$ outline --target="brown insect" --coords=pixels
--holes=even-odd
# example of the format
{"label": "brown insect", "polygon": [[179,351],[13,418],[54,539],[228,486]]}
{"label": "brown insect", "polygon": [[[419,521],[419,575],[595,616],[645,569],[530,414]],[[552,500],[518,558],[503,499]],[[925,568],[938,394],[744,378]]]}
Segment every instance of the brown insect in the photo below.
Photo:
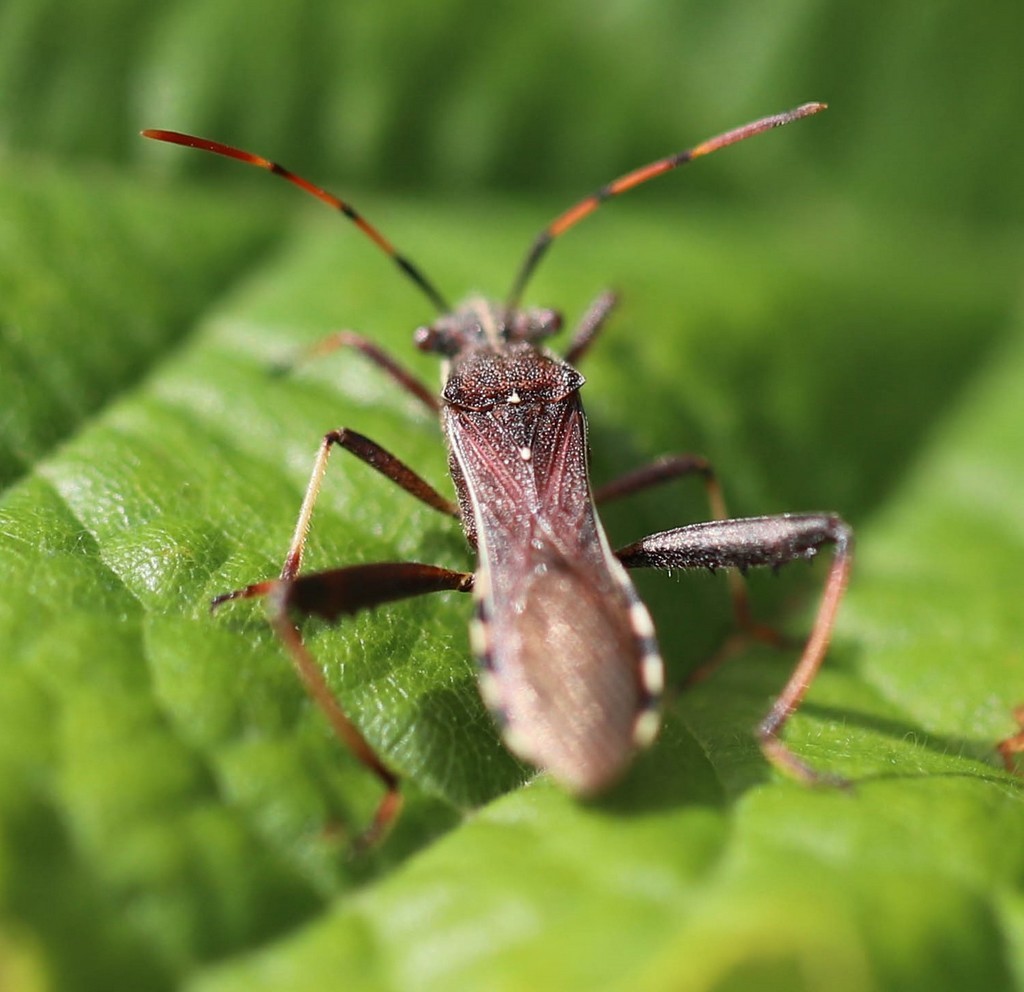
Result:
{"label": "brown insect", "polygon": [[[273,162],[217,142],[168,131],[143,131],[144,136],[230,156],[275,173],[346,215],[394,261],[440,312],[436,321],[415,331],[415,345],[442,357],[444,385],[439,396],[368,340],[349,331],[334,335],[315,350],[353,347],[441,419],[457,501],[449,500],[382,446],[345,427],[323,438],[280,577],[219,596],[213,606],[239,598],[267,597],[272,624],[291,654],[298,673],[342,740],[387,789],[364,839],[368,843],[381,838],[401,809],[398,780],[343,712],[302,640],[293,616],[314,614],[329,620],[388,602],[447,589],[475,595],[469,640],[481,666],[480,689],[512,752],[548,772],[574,794],[587,795],[604,789],[623,773],[635,749],[649,744],[657,733],[664,675],[653,624],[627,573],[627,568],[730,569],[732,601],[740,626],[754,632],[740,570],[811,558],[829,544],[835,551],[813,629],[796,668],[756,733],[770,762],[805,781],[820,777],[781,742],[779,733],[804,696],[823,659],[850,567],[851,529],[834,513],[816,513],[729,520],[715,474],[704,457],[669,455],[595,490],[589,481],[587,427],[579,393],[585,381],[575,366],[594,342],[615,302],[611,294],[601,295],[583,317],[563,358],[542,345],[563,323],[557,310],[520,307],[523,290],[550,243],[609,199],[696,158],[824,109],[815,102],[743,126],[628,173],[580,201],[549,224],[534,241],[505,302],[474,298],[452,311],[432,284],[350,205]],[[473,573],[411,562],[359,565],[300,575],[306,535],[332,447],[343,447],[429,506],[460,521],[479,562]],[[656,533],[624,548],[611,549],[595,506],[684,475],[702,476],[714,520]]]}

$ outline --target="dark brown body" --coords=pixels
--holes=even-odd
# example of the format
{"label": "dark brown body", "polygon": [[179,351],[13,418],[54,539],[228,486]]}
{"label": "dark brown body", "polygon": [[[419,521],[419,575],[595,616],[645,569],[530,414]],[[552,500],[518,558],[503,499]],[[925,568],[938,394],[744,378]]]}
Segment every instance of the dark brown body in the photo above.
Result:
{"label": "dark brown body", "polygon": [[459,353],[444,386],[442,418],[464,529],[479,555],[474,584],[477,614],[472,630],[473,647],[482,665],[481,691],[501,724],[507,745],[520,757],[544,769],[575,793],[593,793],[605,787],[626,767],[635,745],[649,743],[657,727],[657,704],[664,677],[651,622],[627,574],[611,550],[594,507],[587,464],[587,426],[579,394],[584,378],[570,365],[529,341],[506,342],[500,311],[481,302],[467,309],[467,324],[481,327],[479,344]]}

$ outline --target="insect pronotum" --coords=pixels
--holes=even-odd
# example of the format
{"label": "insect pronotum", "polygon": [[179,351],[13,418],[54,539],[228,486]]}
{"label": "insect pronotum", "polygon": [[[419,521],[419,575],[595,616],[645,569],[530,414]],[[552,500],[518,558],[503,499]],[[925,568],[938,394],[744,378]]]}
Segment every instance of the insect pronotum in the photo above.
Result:
{"label": "insect pronotum", "polygon": [[[280,576],[216,597],[213,607],[235,599],[267,597],[271,622],[291,656],[299,675],[341,739],[386,789],[362,841],[367,844],[382,838],[402,807],[398,779],[342,710],[302,639],[295,617],[314,614],[330,620],[381,604],[436,591],[472,592],[476,603],[469,638],[479,663],[481,694],[501,726],[508,748],[580,796],[597,793],[621,775],[636,749],[649,744],[657,734],[664,673],[651,619],[626,569],[729,569],[733,607],[740,627],[754,633],[741,571],[814,557],[826,545],[835,549],[813,628],[794,671],[756,731],[760,746],[772,764],[805,781],[821,777],[783,743],[779,733],[801,701],[823,660],[851,564],[851,530],[834,512],[729,519],[715,473],[703,456],[669,455],[594,490],[588,476],[587,429],[579,392],[585,380],[575,367],[593,344],[616,300],[610,293],[601,294],[584,315],[562,359],[542,345],[563,323],[558,310],[520,306],[525,287],[551,242],[597,209],[602,202],[704,155],[825,109],[817,102],[747,124],[625,174],[578,202],[546,226],[535,239],[504,302],[473,297],[452,310],[431,282],[350,205],[270,160],[217,142],[171,131],[146,130],[144,136],[225,155],[277,174],[349,217],[415,283],[439,313],[436,320],[414,332],[415,345],[442,358],[443,386],[439,396],[370,341],[351,331],[337,332],[313,350],[322,353],[343,347],[358,350],[442,421],[456,501],[445,497],[390,452],[347,427],[324,435]],[[344,448],[429,506],[460,521],[478,562],[474,572],[412,562],[367,564],[301,574],[305,539],[332,447]],[[714,520],[656,533],[613,551],[595,506],[691,473],[703,478]]]}

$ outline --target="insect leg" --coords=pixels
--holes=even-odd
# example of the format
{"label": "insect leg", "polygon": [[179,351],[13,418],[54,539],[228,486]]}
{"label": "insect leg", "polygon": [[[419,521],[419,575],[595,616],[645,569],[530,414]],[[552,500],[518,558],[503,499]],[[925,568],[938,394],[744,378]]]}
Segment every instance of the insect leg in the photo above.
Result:
{"label": "insect leg", "polygon": [[693,474],[701,475],[707,490],[709,503],[715,520],[726,519],[727,516],[719,482],[713,468],[706,458],[692,454],[673,454],[660,457],[649,463],[631,471],[595,489],[594,498],[598,504],[631,495],[662,483]]}
{"label": "insect leg", "polygon": [[324,356],[344,347],[355,348],[392,378],[396,383],[426,406],[430,412],[436,414],[440,409],[440,403],[436,395],[419,379],[408,371],[386,352],[370,340],[352,331],[343,330],[331,334],[303,350],[292,362],[281,365],[276,371],[282,374],[290,373],[295,366],[306,361]]}
{"label": "insect leg", "polygon": [[341,708],[304,643],[289,611],[315,613],[329,619],[387,602],[437,590],[471,588],[472,575],[412,563],[356,566],[297,578],[312,513],[333,444],[339,444],[428,505],[446,514],[457,515],[457,508],[408,467],[376,443],[355,432],[343,429],[325,434],[318,453],[291,544],[279,579],[260,582],[213,598],[211,610],[231,600],[266,596],[271,603],[271,624],[287,648],[301,681],[327,718],[336,735],[364,766],[379,778],[387,790],[367,831],[360,837],[359,846],[370,846],[382,837],[402,808],[397,777],[386,767]]}
{"label": "insect leg", "polygon": [[[351,430],[344,428],[325,434],[318,452],[296,524],[291,544],[280,573],[280,581],[293,580],[299,571],[313,511],[326,469],[332,445],[341,446],[427,505],[449,516],[458,516],[458,507],[441,495],[415,472],[375,442]],[[211,609],[215,609],[225,602],[266,595],[272,583],[260,582],[216,596],[211,602]]]}
{"label": "insect leg", "polygon": [[[594,499],[598,504],[627,496],[675,479],[695,474],[701,475],[714,521],[729,519],[720,483],[711,463],[703,456],[692,454],[673,454],[663,456],[597,488],[594,493]],[[783,638],[771,628],[756,623],[751,613],[746,583],[741,571],[730,569],[728,579],[733,612],[737,625],[742,632],[763,642],[778,646],[782,646]],[[701,677],[708,674],[709,668],[703,668],[700,673]]]}
{"label": "insect leg", "polygon": [[356,758],[382,782],[386,791],[378,806],[370,825],[357,841],[357,847],[363,849],[380,841],[398,816],[402,802],[397,775],[387,767],[346,714],[328,685],[321,669],[305,645],[292,613],[313,614],[330,620],[389,602],[438,591],[471,591],[474,575],[417,563],[381,563],[353,566],[311,574],[292,580],[272,580],[249,587],[249,596],[267,596],[270,606],[270,622],[286,647],[300,680],[326,717],[334,733]]}
{"label": "insect leg", "polygon": [[458,509],[454,503],[441,495],[421,477],[406,465],[375,442],[349,429],[343,428],[324,435],[295,527],[290,548],[283,565],[280,578],[286,580],[294,578],[299,571],[310,522],[332,447],[337,445],[349,451],[354,455],[427,505],[449,516],[458,516]]}
{"label": "insect leg", "polygon": [[567,362],[573,365],[577,364],[594,341],[601,330],[608,316],[617,304],[617,297],[615,293],[607,291],[597,297],[584,314],[575,332],[564,357]]}
{"label": "insect leg", "polygon": [[[295,527],[290,547],[280,573],[280,580],[287,581],[294,579],[300,568],[313,510],[318,496],[332,447],[338,444],[427,505],[449,516],[458,516],[458,508],[454,503],[441,495],[421,477],[406,465],[375,442],[354,431],[343,428],[324,435],[319,449]],[[211,609],[215,609],[224,603],[232,600],[250,598],[267,594],[270,583],[262,582],[216,596],[211,602]]]}
{"label": "insect leg", "polygon": [[834,555],[812,631],[791,676],[758,728],[758,739],[765,756],[780,769],[809,783],[822,777],[788,749],[778,736],[790,716],[798,707],[820,667],[830,639],[838,606],[846,586],[852,559],[852,529],[836,514],[790,514],[777,516],[715,521],[687,526],[655,534],[615,552],[625,567],[678,568],[683,569],[731,567],[743,569],[761,566],[777,568],[790,561],[814,558],[825,545],[834,546]]}

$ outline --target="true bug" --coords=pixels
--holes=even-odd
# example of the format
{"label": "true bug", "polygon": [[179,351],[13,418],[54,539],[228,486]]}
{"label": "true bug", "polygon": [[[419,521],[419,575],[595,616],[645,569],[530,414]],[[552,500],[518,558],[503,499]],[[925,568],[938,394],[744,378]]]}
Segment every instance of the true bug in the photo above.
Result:
{"label": "true bug", "polygon": [[[779,732],[800,702],[823,659],[849,571],[852,535],[844,520],[830,512],[728,520],[716,476],[706,459],[692,455],[667,456],[593,491],[588,477],[587,429],[579,394],[584,379],[574,367],[594,341],[615,302],[610,293],[600,296],[583,317],[563,359],[540,343],[562,326],[559,311],[520,307],[523,290],[550,243],[609,199],[698,157],[825,109],[815,102],[750,123],[626,174],[571,207],[539,232],[504,302],[474,298],[452,311],[430,281],[347,203],[267,159],[217,142],[169,131],[147,130],[144,136],[225,155],[273,172],[343,213],[385,252],[437,308],[438,319],[414,333],[416,347],[441,356],[443,385],[440,397],[367,339],[349,331],[338,332],[314,350],[354,347],[441,419],[457,501],[446,498],[386,449],[346,427],[324,435],[280,576],[216,597],[213,607],[238,598],[267,597],[272,624],[289,651],[301,678],[339,736],[387,789],[363,840],[380,838],[401,809],[398,780],[346,716],[305,646],[292,615],[315,614],[330,620],[362,609],[434,591],[473,592],[476,606],[469,637],[480,666],[481,695],[501,724],[507,747],[581,796],[601,791],[622,774],[635,748],[651,743],[657,731],[664,676],[652,622],[627,575],[627,568],[729,568],[735,614],[742,626],[753,630],[739,570],[812,558],[828,544],[835,552],[811,635],[789,680],[757,730],[760,744],[769,761],[803,780],[820,777],[780,741]],[[479,560],[474,573],[418,563],[378,563],[300,575],[306,535],[331,449],[345,448],[430,507],[458,519]],[[660,532],[613,552],[594,505],[694,472],[704,478],[714,520]]]}

